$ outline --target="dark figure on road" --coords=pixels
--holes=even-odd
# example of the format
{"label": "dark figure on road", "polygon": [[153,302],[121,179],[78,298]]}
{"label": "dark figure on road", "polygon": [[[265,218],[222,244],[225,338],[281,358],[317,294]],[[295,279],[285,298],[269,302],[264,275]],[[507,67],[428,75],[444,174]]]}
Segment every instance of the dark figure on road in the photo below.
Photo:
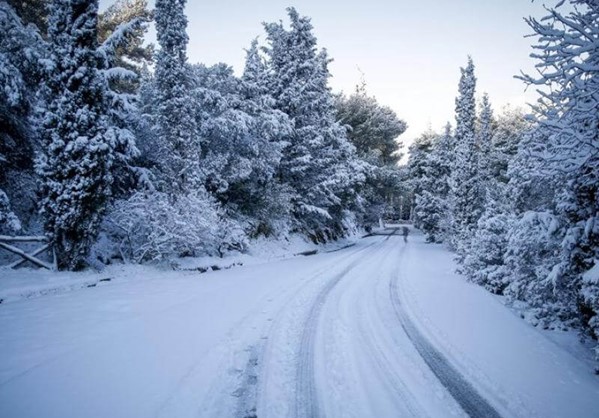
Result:
{"label": "dark figure on road", "polygon": [[404,242],[407,242],[407,240],[409,232],[409,228],[407,226],[403,226],[402,228],[402,232],[404,240]]}

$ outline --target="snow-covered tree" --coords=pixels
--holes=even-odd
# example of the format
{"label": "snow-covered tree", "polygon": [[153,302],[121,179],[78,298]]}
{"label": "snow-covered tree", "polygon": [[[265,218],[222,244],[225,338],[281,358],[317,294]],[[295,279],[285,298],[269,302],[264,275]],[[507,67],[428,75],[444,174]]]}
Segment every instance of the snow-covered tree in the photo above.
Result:
{"label": "snow-covered tree", "polygon": [[560,254],[560,243],[563,237],[563,231],[562,226],[558,218],[550,212],[527,211],[515,220],[507,236],[507,248],[504,255],[505,269],[505,274],[502,279],[496,281],[497,288],[504,288],[503,292],[510,301],[522,301],[528,304],[532,309],[533,316],[532,321],[546,327],[552,327],[554,322],[559,321],[563,322],[572,320],[573,311],[571,303],[565,301],[572,298],[572,293],[561,293],[555,291],[555,285],[551,278],[553,267],[559,260]]}
{"label": "snow-covered tree", "polygon": [[164,176],[164,189],[170,193],[183,193],[198,188],[202,181],[200,172],[201,144],[195,115],[194,100],[190,93],[192,87],[191,76],[187,61],[187,50],[188,36],[186,32],[187,20],[184,9],[187,0],[157,0],[155,6],[155,19],[158,43],[160,47],[156,57],[155,79],[156,87],[155,101],[158,144],[165,148],[162,154],[163,160],[159,161],[161,170]]}
{"label": "snow-covered tree", "polygon": [[565,234],[561,247],[560,261],[549,276],[554,292],[571,296],[565,304],[578,309],[579,320],[595,338],[599,333],[599,280],[596,274],[591,274],[599,259],[599,36],[599,4],[593,0],[569,0],[571,7],[568,11],[559,8],[566,2],[562,1],[554,8],[548,9],[548,15],[541,20],[531,18],[527,20],[537,36],[538,42],[532,55],[538,62],[539,76],[521,76],[526,83],[539,86],[542,97],[535,109],[539,128],[548,139],[544,155],[539,156],[544,163],[556,172],[565,173],[563,189],[556,196],[557,214],[565,224]]}
{"label": "snow-covered tree", "polygon": [[532,129],[530,122],[522,109],[505,106],[498,114],[495,119],[495,126],[493,130],[492,146],[491,153],[489,160],[490,166],[489,165],[490,175],[495,182],[506,184],[510,181],[510,177],[508,173],[508,167],[511,162],[515,160],[518,150],[519,144],[522,140]]}
{"label": "snow-covered tree", "polygon": [[116,91],[134,93],[139,86],[139,78],[144,67],[151,64],[154,48],[153,44],[145,44],[145,38],[148,28],[148,24],[153,18],[153,14],[148,8],[148,0],[118,0],[99,15],[98,30],[99,43],[104,43],[111,38],[119,37],[119,45],[114,48],[113,67],[123,68],[136,74],[135,78],[129,77],[125,79],[111,80],[111,88]]}
{"label": "snow-covered tree", "polygon": [[[523,190],[518,191],[518,180],[516,179],[508,186],[509,177],[507,171],[508,162],[513,164],[517,146],[525,132],[527,125],[521,112],[506,109],[494,119],[488,100],[483,95],[478,134],[480,145],[479,174],[485,192],[484,210],[470,239],[470,244],[460,269],[472,281],[483,286],[493,293],[502,294],[508,282],[509,271],[506,267],[506,255],[508,248],[508,238],[516,216],[517,196],[522,196]],[[512,175],[518,171],[513,169]]]}
{"label": "snow-covered tree", "polygon": [[45,36],[48,24],[48,0],[7,0],[7,2],[17,13],[25,25],[34,24],[42,35]]}
{"label": "snow-covered tree", "polygon": [[50,5],[49,31],[50,57],[46,63],[47,74],[46,87],[47,102],[43,113],[42,152],[37,164],[37,170],[41,178],[41,207],[45,220],[45,227],[53,242],[60,268],[76,269],[81,268],[95,238],[111,190],[112,170],[120,130],[110,125],[108,85],[101,72],[103,57],[98,50],[97,35],[98,1],[76,0],[68,2],[57,0]]}
{"label": "snow-covered tree", "polygon": [[[438,138],[438,134],[429,129],[413,141],[409,148],[409,159],[407,164],[407,168],[410,186],[410,189],[414,196],[414,203],[417,205],[418,196],[422,195],[423,192],[430,189],[430,179],[428,176],[428,167],[434,143]],[[418,214],[424,211],[415,208],[416,216],[414,220],[416,227],[421,227],[420,218]]]}
{"label": "snow-covered tree", "polygon": [[291,133],[291,123],[284,113],[274,108],[274,100],[267,90],[268,76],[263,58],[259,55],[258,44],[254,42],[248,51],[245,69],[241,79],[236,78],[231,67],[220,63],[212,67],[194,66],[194,79],[199,110],[198,122],[203,143],[202,171],[206,187],[221,203],[228,216],[242,223],[249,235],[278,233],[283,218],[287,219],[290,215],[289,192],[277,177],[283,150],[287,146],[286,137]]}
{"label": "snow-covered tree", "polygon": [[440,242],[446,240],[450,221],[448,204],[449,182],[454,151],[454,141],[451,131],[451,126],[448,122],[442,135],[434,135],[431,147],[425,155],[425,160],[422,165],[422,176],[419,182],[420,191],[415,197],[415,215],[421,229],[426,234],[428,242]]}
{"label": "snow-covered tree", "polygon": [[467,67],[461,69],[458,97],[456,99],[456,121],[455,140],[456,148],[450,183],[450,196],[449,201],[452,221],[450,243],[457,251],[460,257],[464,256],[468,242],[482,213],[484,196],[482,190],[479,173],[479,155],[475,132],[476,110],[475,94],[476,80],[474,73],[474,64],[469,56]]}
{"label": "snow-covered tree", "polygon": [[24,25],[19,15],[5,1],[0,1],[0,157],[0,187],[9,196],[12,203],[12,210],[19,216],[26,230],[35,221],[36,215],[35,175],[33,167],[34,155],[37,146],[38,126],[32,118],[37,101],[36,94],[43,82],[40,60],[45,57],[47,49],[45,43],[36,27],[32,25]]}
{"label": "snow-covered tree", "polygon": [[481,102],[480,106],[479,123],[477,135],[478,149],[478,175],[481,179],[482,187],[486,188],[490,187],[489,182],[492,174],[491,172],[493,144],[494,124],[493,110],[492,109],[488,94],[484,93]]}
{"label": "snow-covered tree", "polygon": [[4,191],[0,189],[0,233],[4,234],[8,233],[11,234],[21,230],[21,224],[19,219],[14,213],[11,208],[10,202],[7,195]]}
{"label": "snow-covered tree", "polygon": [[400,181],[399,169],[397,163],[401,157],[401,143],[397,138],[406,130],[407,126],[405,122],[399,119],[395,112],[388,107],[380,104],[375,97],[368,95],[365,82],[362,82],[353,94],[347,97],[342,95],[336,99],[337,120],[348,127],[348,138],[356,148],[359,157],[371,165],[371,169],[367,171],[366,184],[360,193],[366,202],[362,221],[367,227],[377,222],[389,208],[389,204],[399,195]]}
{"label": "snow-covered tree", "polygon": [[505,256],[508,249],[508,235],[513,223],[513,216],[509,209],[508,199],[504,185],[495,184],[492,188],[487,188],[485,202],[485,209],[478,222],[467,253],[464,257],[460,270],[472,281],[483,286],[493,293],[502,294],[507,284],[506,276],[507,272],[505,265]]}
{"label": "snow-covered tree", "polygon": [[351,96],[338,96],[336,104],[338,121],[343,124],[349,126],[348,137],[356,149],[359,156],[372,164],[379,166],[394,166],[401,158],[401,143],[397,138],[406,131],[407,125],[403,120],[399,119],[396,113],[390,108],[379,103],[376,98],[368,94],[365,83],[362,82]]}
{"label": "snow-covered tree", "polygon": [[317,41],[309,18],[300,16],[295,9],[289,7],[288,12],[292,27],[288,30],[280,23],[265,24],[269,46],[266,50],[268,55],[271,78],[270,89],[276,102],[276,108],[287,114],[293,122],[293,130],[289,138],[290,145],[285,149],[279,174],[282,181],[294,190],[293,209],[297,229],[309,234],[316,240],[332,238],[344,233],[344,219],[347,215],[347,210],[356,202],[358,184],[364,181],[364,164],[355,157],[355,149],[347,139],[345,128],[335,121],[334,100],[328,85],[330,74],[328,70],[329,59],[326,51],[317,51],[316,45]]}

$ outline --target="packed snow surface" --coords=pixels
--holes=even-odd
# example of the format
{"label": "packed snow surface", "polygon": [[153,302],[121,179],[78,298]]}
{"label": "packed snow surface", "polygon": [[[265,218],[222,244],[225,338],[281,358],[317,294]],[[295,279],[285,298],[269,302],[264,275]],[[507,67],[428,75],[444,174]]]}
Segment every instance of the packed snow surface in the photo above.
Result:
{"label": "packed snow surface", "polygon": [[[599,378],[594,376],[588,363],[519,318],[498,299],[454,273],[452,255],[441,246],[426,244],[416,230],[405,243],[392,227],[382,234],[362,239],[354,246],[334,251],[203,273],[196,271],[166,271],[145,267],[113,269],[110,282],[89,275],[23,278],[22,293],[12,277],[0,286],[0,293],[8,296],[0,306],[0,417],[124,417],[377,417],[420,416],[594,417],[599,409]],[[32,299],[24,296],[41,286],[46,292],[38,291]]]}

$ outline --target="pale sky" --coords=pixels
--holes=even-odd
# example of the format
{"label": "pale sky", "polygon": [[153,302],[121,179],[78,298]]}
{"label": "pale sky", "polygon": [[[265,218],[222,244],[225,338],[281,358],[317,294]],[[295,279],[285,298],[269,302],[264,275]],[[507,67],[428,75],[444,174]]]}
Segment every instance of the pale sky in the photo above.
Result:
{"label": "pale sky", "polygon": [[[188,54],[190,62],[210,65],[221,61],[233,66],[238,75],[242,70],[246,48],[254,37],[265,40],[261,22],[286,20],[285,7],[293,5],[301,15],[311,16],[320,47],[325,47],[334,60],[330,67],[332,90],[351,92],[360,78],[359,68],[365,75],[369,92],[382,103],[391,106],[409,125],[408,131],[399,138],[407,144],[430,126],[437,131],[448,121],[454,122],[454,104],[459,76],[459,66],[465,66],[468,54],[473,56],[478,80],[477,93],[488,92],[495,110],[506,104],[520,105],[537,100],[534,91],[525,92],[524,84],[512,77],[521,70],[532,72],[534,63],[530,57],[532,38],[523,38],[531,31],[523,20],[525,16],[543,16],[542,2],[527,0],[410,0],[263,0],[256,2],[244,0],[188,0],[187,8],[189,39]],[[100,0],[101,8],[111,4],[114,0]]]}

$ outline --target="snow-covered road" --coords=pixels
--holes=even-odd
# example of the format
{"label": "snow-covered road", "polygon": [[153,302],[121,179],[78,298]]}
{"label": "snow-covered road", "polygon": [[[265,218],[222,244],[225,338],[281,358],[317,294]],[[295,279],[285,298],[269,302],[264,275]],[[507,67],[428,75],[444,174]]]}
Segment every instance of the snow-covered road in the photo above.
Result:
{"label": "snow-covered road", "polygon": [[599,381],[588,365],[521,320],[494,297],[455,274],[451,254],[439,246],[425,244],[415,231],[407,244],[390,229],[383,235],[361,239],[356,246],[339,251],[204,274],[151,272],[139,280],[115,281],[92,288],[0,304],[0,417],[240,417],[342,417],[455,416],[594,417],[599,409]]}

